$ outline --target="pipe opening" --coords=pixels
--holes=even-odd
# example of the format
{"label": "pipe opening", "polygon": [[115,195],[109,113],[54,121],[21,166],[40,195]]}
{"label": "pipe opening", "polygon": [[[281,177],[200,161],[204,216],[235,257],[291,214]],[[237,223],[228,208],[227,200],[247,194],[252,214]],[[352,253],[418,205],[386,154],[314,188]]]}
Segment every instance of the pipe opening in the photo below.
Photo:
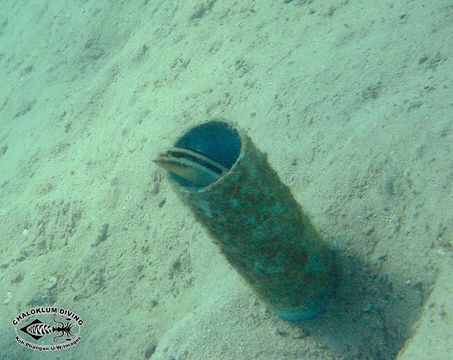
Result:
{"label": "pipe opening", "polygon": [[186,166],[187,170],[183,175],[170,172],[171,178],[183,187],[201,188],[209,185],[218,180],[224,173],[232,168],[239,156],[241,149],[241,142],[239,132],[228,123],[218,120],[214,120],[202,124],[191,129],[181,137],[169,151],[173,151],[171,155]]}

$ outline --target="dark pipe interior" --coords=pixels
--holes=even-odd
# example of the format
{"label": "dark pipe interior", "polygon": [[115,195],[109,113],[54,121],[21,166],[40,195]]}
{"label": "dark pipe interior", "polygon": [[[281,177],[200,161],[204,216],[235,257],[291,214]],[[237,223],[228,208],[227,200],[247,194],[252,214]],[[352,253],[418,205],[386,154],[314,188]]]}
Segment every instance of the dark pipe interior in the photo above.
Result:
{"label": "dark pipe interior", "polygon": [[[213,160],[223,165],[225,168],[230,169],[239,157],[241,146],[240,136],[237,130],[227,123],[219,120],[214,120],[202,124],[191,129],[180,138],[175,144],[176,147],[184,148],[198,152]],[[175,175],[171,175],[181,186],[191,186],[185,180]]]}

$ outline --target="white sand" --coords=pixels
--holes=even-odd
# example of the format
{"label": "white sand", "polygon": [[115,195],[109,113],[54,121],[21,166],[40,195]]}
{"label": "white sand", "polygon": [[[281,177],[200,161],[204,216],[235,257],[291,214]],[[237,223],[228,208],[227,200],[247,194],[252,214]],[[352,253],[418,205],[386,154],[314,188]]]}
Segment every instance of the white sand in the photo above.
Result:
{"label": "white sand", "polygon": [[[192,0],[182,1],[56,1],[2,0],[0,11],[0,359],[144,359],[163,360],[238,359],[453,359],[453,219],[452,1],[386,0],[241,1]],[[182,205],[160,170],[150,162],[151,156],[171,143],[191,126],[217,116],[234,121],[247,132],[277,170],[331,246],[338,250],[343,279],[327,313],[301,326],[290,325],[272,316],[226,261],[187,208]],[[63,352],[39,354],[17,345],[11,320],[19,313],[33,306],[68,307],[85,318],[79,345]]]}

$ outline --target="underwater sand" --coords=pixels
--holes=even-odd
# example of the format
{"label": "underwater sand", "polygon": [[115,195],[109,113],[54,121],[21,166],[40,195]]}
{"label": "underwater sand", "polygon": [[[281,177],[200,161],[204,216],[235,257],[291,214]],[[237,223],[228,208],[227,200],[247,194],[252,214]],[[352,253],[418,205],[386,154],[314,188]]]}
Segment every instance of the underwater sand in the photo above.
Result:
{"label": "underwater sand", "polygon": [[[155,360],[246,359],[361,359],[436,360],[453,358],[453,106],[453,4],[451,0],[425,1],[320,0],[268,1],[193,0],[183,1],[62,1],[2,0],[0,17],[0,359],[151,359]],[[272,315],[222,256],[214,243],[176,196],[163,173],[149,160],[160,150],[168,146],[189,127],[216,116],[228,119],[242,127],[260,148],[337,255],[342,280],[326,314],[300,325],[288,324]],[[64,351],[44,354],[25,349],[14,341],[15,331],[11,321],[21,312],[38,306],[57,306],[73,310],[84,319],[81,344]]]}

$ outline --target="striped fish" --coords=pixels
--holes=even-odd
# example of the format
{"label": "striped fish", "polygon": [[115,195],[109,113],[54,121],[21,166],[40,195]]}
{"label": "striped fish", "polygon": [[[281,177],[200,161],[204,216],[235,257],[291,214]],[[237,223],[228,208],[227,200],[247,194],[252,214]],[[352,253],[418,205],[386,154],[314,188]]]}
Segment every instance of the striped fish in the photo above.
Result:
{"label": "striped fish", "polygon": [[204,187],[218,180],[228,169],[215,160],[197,151],[176,147],[166,149],[162,152],[153,160],[156,164],[169,172],[177,178],[181,179],[191,187]]}

